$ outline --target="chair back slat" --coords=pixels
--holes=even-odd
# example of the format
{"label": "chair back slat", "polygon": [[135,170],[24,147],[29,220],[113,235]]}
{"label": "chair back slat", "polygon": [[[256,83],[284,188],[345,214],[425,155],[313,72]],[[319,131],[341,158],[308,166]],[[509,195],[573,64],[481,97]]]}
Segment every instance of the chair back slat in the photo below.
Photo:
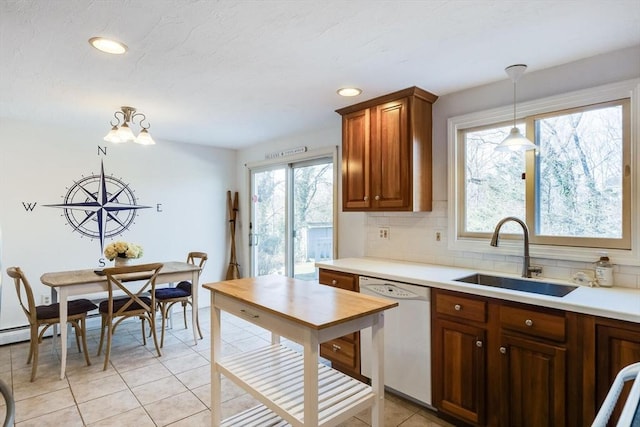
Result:
{"label": "chair back slat", "polygon": [[187,262],[193,265],[197,265],[202,269],[207,261],[208,257],[207,253],[203,252],[198,252],[194,251],[189,253],[187,258]]}
{"label": "chair back slat", "polygon": [[[32,325],[36,322],[36,305],[32,289],[23,271],[18,267],[9,267],[7,270],[7,274],[14,280],[16,291],[20,305]],[[26,304],[24,300],[24,299],[26,299]]]}
{"label": "chair back slat", "polygon": [[[107,268],[103,270],[107,278],[108,284],[108,298],[109,314],[113,316],[117,316],[128,311],[133,304],[137,303],[145,310],[151,311],[155,305],[155,293],[156,279],[159,272],[163,265],[162,263],[150,263],[137,265]],[[129,298],[127,302],[115,312],[113,310],[113,290],[119,290],[124,292]],[[131,290],[127,283],[132,282],[140,282],[144,280],[144,284],[135,291]],[[149,290],[151,299],[151,305],[147,304],[142,298],[143,294]]]}

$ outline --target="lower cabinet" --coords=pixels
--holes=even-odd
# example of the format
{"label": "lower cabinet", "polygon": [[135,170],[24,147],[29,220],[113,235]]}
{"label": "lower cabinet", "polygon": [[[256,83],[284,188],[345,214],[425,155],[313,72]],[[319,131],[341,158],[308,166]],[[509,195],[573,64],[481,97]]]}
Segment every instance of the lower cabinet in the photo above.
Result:
{"label": "lower cabinet", "polygon": [[567,408],[566,401],[566,352],[564,348],[504,334],[501,338],[500,388],[501,416],[501,425],[508,426],[536,427],[541,426],[565,426]]}
{"label": "lower cabinet", "polygon": [[[321,344],[320,349],[320,355],[331,362],[333,368],[353,377],[358,379],[362,379],[360,372],[360,334],[357,332]],[[359,292],[358,285],[357,275],[329,270],[324,269],[320,269],[319,274],[319,283],[352,291]]]}
{"label": "lower cabinet", "polygon": [[469,425],[480,426],[518,426],[527,427],[576,425],[570,412],[576,410],[566,401],[572,382],[567,381],[568,345],[565,313],[558,310],[542,309],[532,306],[473,296],[444,290],[432,289],[433,327],[432,336],[434,405],[440,412]]}
{"label": "lower cabinet", "polygon": [[455,293],[432,289],[432,359],[433,405],[445,414],[474,425],[485,425],[486,368],[486,342],[487,302],[481,299]]}
{"label": "lower cabinet", "polygon": [[486,369],[484,344],[486,340],[486,332],[484,328],[458,322],[437,319],[434,323],[434,331],[432,352],[434,366],[438,366],[439,370],[434,370],[434,406],[446,413],[466,422],[476,425],[484,424]]}
{"label": "lower cabinet", "polygon": [[[596,394],[596,408],[600,408],[618,372],[624,367],[640,361],[640,324],[599,318],[595,319],[595,335],[596,367],[595,372]],[[625,402],[631,386],[631,380],[625,386],[618,400],[618,404],[614,410],[609,425],[615,425],[622,409],[622,402]]]}

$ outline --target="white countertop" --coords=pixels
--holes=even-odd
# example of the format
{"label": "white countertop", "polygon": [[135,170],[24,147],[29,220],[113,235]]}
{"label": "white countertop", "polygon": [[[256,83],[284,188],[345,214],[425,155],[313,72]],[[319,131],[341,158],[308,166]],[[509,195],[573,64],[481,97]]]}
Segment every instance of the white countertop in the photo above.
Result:
{"label": "white countertop", "polygon": [[[456,291],[477,295],[588,314],[640,323],[640,290],[619,287],[605,288],[582,286],[563,297],[556,297],[493,287],[457,282],[453,280],[475,273],[489,274],[510,277],[519,277],[519,276],[480,270],[390,260],[375,258],[345,258],[341,259],[316,263],[316,267],[355,274],[375,277],[431,287]],[[524,279],[551,283],[575,285],[566,281],[541,278],[542,279]]]}

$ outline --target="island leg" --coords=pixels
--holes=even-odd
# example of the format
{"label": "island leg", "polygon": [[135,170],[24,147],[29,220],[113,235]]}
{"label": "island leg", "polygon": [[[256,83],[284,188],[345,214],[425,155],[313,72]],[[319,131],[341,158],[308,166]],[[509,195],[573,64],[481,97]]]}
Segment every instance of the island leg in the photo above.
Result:
{"label": "island leg", "polygon": [[317,331],[307,329],[304,333],[305,336],[303,345],[304,349],[303,357],[304,371],[304,426],[317,427],[319,423],[318,404],[318,367],[319,341]]}
{"label": "island leg", "polygon": [[218,368],[218,364],[221,358],[221,347],[222,343],[221,336],[221,310],[215,306],[215,293],[211,293],[211,332],[212,336],[211,351],[211,425],[214,427],[219,427],[221,423],[221,375]]}
{"label": "island leg", "polygon": [[380,427],[384,426],[384,331],[384,313],[380,312],[375,316],[372,326],[371,373],[371,383],[372,389],[376,397],[372,409],[372,427]]}

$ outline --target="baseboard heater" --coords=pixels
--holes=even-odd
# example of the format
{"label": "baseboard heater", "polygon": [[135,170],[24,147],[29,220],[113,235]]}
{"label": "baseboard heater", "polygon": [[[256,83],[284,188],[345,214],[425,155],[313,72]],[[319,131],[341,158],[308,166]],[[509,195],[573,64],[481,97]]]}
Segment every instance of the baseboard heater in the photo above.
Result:
{"label": "baseboard heater", "polygon": [[[11,328],[0,329],[0,346],[30,341],[30,329],[29,325],[20,326]],[[99,329],[101,325],[101,318],[99,313],[92,314],[89,314],[87,318],[87,329],[92,329],[94,328]],[[53,329],[49,328],[43,337],[48,338],[53,336]],[[74,333],[70,331],[68,334],[69,338]]]}

